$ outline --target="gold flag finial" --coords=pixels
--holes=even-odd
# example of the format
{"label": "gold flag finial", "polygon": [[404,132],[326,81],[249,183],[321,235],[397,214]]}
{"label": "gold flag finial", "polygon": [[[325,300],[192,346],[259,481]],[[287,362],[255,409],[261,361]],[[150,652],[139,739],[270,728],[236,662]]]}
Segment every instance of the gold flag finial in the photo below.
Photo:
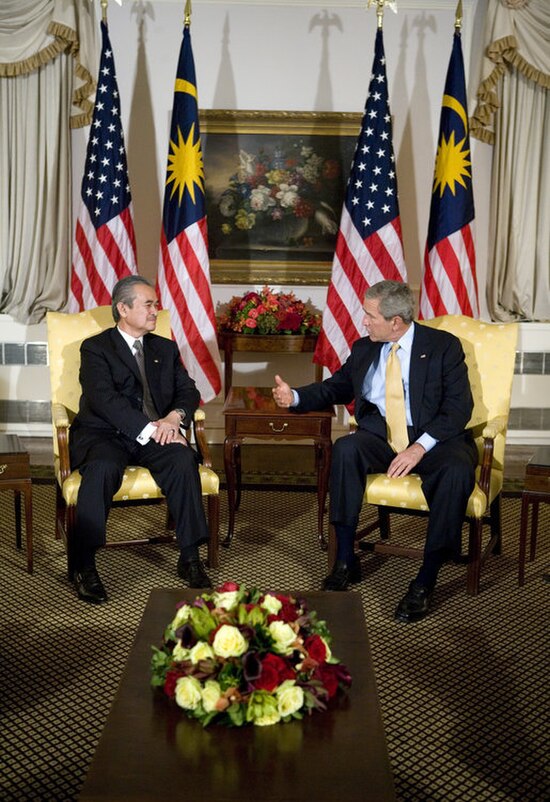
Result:
{"label": "gold flag finial", "polygon": [[368,0],[367,9],[371,7],[372,5],[376,5],[377,23],[377,27],[382,30],[383,24],[383,18],[385,6],[387,6],[395,13],[397,13],[397,5],[395,0]]}
{"label": "gold flag finial", "polygon": [[100,0],[100,3],[102,11],[102,20],[106,25],[107,23],[107,14],[108,0]]}
{"label": "gold flag finial", "polygon": [[456,8],[455,15],[455,30],[458,32],[461,32],[463,14],[462,5],[462,0],[459,0]]}
{"label": "gold flag finial", "polygon": [[191,23],[191,15],[192,11],[191,4],[191,0],[186,0],[184,15],[184,25],[185,27],[189,27]]}

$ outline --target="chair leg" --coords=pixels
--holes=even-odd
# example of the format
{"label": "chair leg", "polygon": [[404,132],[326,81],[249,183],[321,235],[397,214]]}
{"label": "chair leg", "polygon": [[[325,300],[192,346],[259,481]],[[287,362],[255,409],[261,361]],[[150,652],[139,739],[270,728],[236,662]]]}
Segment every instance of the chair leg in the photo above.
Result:
{"label": "chair leg", "polygon": [[482,528],[483,524],[482,519],[474,519],[470,521],[469,534],[468,567],[467,565],[467,591],[468,595],[478,595],[480,586],[481,558]]}
{"label": "chair leg", "polygon": [[208,566],[214,569],[218,567],[219,535],[220,505],[220,500],[219,495],[209,495],[207,500],[208,508],[208,525],[209,531],[208,554]]}
{"label": "chair leg", "polygon": [[69,581],[72,581],[74,566],[74,541],[76,534],[75,530],[76,528],[76,506],[68,506],[66,514],[66,537],[67,565]]}
{"label": "chair leg", "polygon": [[390,512],[386,507],[382,506],[378,506],[378,511],[380,527],[380,537],[383,539],[389,539],[391,534],[390,521]]}
{"label": "chair leg", "polygon": [[62,539],[63,523],[66,518],[66,506],[60,485],[57,482],[56,487],[56,508],[55,531],[55,539],[58,540]]}

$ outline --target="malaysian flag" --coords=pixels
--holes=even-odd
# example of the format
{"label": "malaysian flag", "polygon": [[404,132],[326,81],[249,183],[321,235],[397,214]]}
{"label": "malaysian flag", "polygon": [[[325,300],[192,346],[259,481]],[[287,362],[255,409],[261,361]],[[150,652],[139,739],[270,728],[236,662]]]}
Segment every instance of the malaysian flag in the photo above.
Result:
{"label": "malaysian flag", "polygon": [[217,341],[217,331],[211,292],[206,223],[204,169],[200,137],[196,81],[189,26],[186,21],[177,70],[171,125],[161,238],[158,280],[158,287],[162,306],[170,310],[173,333],[187,370],[196,383],[204,403],[213,399],[221,390],[221,364]]}
{"label": "malaysian flag", "polygon": [[389,105],[382,29],[377,29],[375,51],[370,85],[360,132],[346,190],[323,321],[314,356],[314,362],[327,366],[333,374],[348,357],[353,342],[361,336],[360,326],[363,316],[362,306],[366,288],[383,279],[406,281],[406,269],[403,252],[394,155],[392,141],[392,125]]}
{"label": "malaysian flag", "polygon": [[433,184],[427,242],[424,257],[424,271],[420,294],[419,319],[426,319],[445,314],[462,314],[479,318],[479,309],[473,233],[474,210],[466,90],[460,32],[456,30],[445,84]]}
{"label": "malaysian flag", "polygon": [[76,226],[68,308],[73,312],[111,303],[112,288],[121,277],[137,272],[136,249],[131,196],[127,172],[127,165],[114,60],[106,23],[101,21],[102,46],[95,104],[87,149],[85,166],[81,189],[81,202]]}

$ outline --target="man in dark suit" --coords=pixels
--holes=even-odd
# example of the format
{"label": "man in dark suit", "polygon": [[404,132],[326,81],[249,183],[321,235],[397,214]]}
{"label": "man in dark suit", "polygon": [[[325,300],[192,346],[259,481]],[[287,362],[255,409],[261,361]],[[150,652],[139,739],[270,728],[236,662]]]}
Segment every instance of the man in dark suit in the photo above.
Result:
{"label": "man in dark suit", "polygon": [[[460,556],[462,523],[468,500],[474,485],[477,454],[472,436],[465,428],[471,416],[473,403],[463,351],[459,340],[451,334],[414,323],[414,297],[408,286],[400,282],[382,281],[367,289],[364,302],[364,322],[368,335],[353,344],[349,358],[335,374],[324,381],[293,390],[277,375],[273,395],[278,405],[305,412],[335,404],[348,404],[354,400],[358,430],[353,434],[337,439],[333,449],[330,482],[330,521],[334,525],[337,539],[337,558],[333,569],[323,582],[324,590],[345,590],[349,583],[360,579],[359,563],[354,553],[354,538],[363,499],[367,473],[386,472],[389,477],[405,476],[413,470],[421,476],[423,490],[430,508],[423,562],[418,574],[397,606],[395,618],[405,622],[418,620],[428,613],[438,573],[445,561]],[[396,448],[386,424],[386,365],[393,343],[399,343],[397,354],[401,370],[399,380],[404,388],[403,445]]]}
{"label": "man in dark suit", "polygon": [[166,496],[180,550],[177,571],[192,587],[210,587],[211,583],[199,559],[198,546],[208,540],[208,531],[203,508],[197,455],[181,432],[190,425],[200,400],[195,384],[182,365],[176,343],[155,334],[158,302],[154,286],[142,277],[134,275],[122,279],[114,287],[112,298],[113,315],[116,326],[84,341],[81,347],[80,381],[82,389],[79,411],[70,429],[70,455],[72,468],[79,468],[82,478],[77,500],[73,582],[80,600],[97,604],[107,601],[107,596],[95,565],[95,551],[105,543],[105,527],[113,496],[121,485],[125,467],[130,464],[147,467]]}

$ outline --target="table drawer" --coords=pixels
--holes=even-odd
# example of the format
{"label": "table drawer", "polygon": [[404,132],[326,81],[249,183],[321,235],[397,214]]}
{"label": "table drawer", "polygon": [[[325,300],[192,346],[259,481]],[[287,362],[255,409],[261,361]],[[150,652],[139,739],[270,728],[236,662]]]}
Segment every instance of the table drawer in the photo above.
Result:
{"label": "table drawer", "polygon": [[251,435],[275,437],[280,436],[313,437],[320,436],[322,429],[322,420],[299,416],[275,416],[269,416],[240,418],[235,415],[235,435]]}
{"label": "table drawer", "polygon": [[17,455],[9,454],[0,454],[0,482],[16,479],[26,479],[30,478],[29,454],[22,453]]}
{"label": "table drawer", "polygon": [[525,489],[532,492],[548,493],[550,496],[550,475],[536,474],[531,474],[527,473],[525,479]]}

